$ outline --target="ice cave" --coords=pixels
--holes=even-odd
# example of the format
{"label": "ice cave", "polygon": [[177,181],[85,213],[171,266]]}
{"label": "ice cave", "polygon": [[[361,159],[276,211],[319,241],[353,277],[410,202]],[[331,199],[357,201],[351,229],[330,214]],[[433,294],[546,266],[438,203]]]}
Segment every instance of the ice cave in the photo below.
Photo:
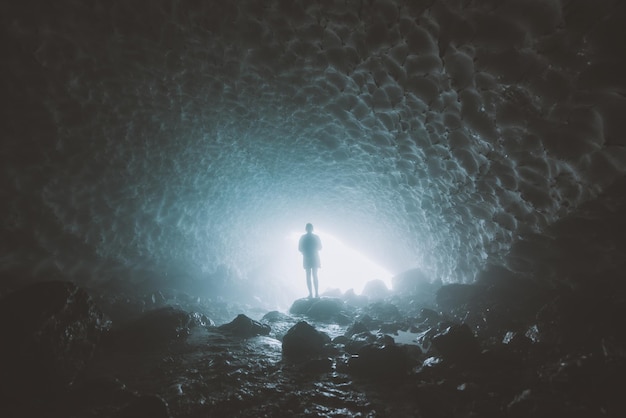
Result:
{"label": "ice cave", "polygon": [[[626,2],[619,0],[54,0],[1,1],[2,55],[0,301],[0,417],[511,417],[625,417],[626,324]],[[308,222],[320,238],[319,297],[307,297],[306,258],[297,246]]]}

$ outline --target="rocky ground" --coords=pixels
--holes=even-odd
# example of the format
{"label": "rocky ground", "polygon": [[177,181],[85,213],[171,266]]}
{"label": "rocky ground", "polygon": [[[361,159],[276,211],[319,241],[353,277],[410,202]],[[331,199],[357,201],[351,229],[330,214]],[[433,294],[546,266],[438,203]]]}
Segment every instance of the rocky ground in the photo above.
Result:
{"label": "rocky ground", "polygon": [[380,283],[370,282],[362,296],[336,293],[317,299],[297,299],[288,312],[268,311],[192,297],[180,292],[154,292],[124,297],[80,288],[69,282],[41,282],[4,295],[0,302],[0,324],[2,331],[0,416],[7,417],[53,416],[66,417],[314,417],[319,416],[342,417],[618,417],[626,412],[621,396],[626,360],[624,326],[626,305],[623,291],[609,280],[592,288],[555,289],[493,272],[471,285],[421,282],[409,273],[395,282],[400,292],[390,293]]}

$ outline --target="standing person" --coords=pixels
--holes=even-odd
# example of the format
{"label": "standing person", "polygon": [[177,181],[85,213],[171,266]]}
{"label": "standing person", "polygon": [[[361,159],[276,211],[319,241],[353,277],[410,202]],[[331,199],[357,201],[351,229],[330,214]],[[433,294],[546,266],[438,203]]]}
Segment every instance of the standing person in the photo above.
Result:
{"label": "standing person", "polygon": [[321,266],[319,252],[322,248],[320,237],[313,233],[313,226],[311,223],[307,223],[305,227],[306,233],[300,237],[298,248],[303,256],[303,267],[306,272],[306,277],[309,294],[309,298],[313,298],[312,289],[311,276],[313,276],[313,282],[315,293],[315,298],[319,298],[318,287],[318,276],[317,271]]}

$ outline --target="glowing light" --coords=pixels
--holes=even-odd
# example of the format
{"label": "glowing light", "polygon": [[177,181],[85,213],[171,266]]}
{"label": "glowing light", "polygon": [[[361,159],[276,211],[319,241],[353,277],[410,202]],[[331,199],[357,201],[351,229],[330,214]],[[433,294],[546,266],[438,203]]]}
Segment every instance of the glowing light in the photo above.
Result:
{"label": "glowing light", "polygon": [[[322,250],[320,251],[321,265],[319,272],[319,289],[321,293],[328,289],[338,288],[343,292],[353,288],[358,295],[362,292],[364,285],[369,281],[377,279],[382,280],[390,289],[392,274],[384,268],[378,265],[367,257],[345,244],[341,240],[328,233],[317,229],[313,232],[318,235],[322,242]],[[302,232],[292,232],[287,238],[296,253],[296,258],[299,274],[302,279],[302,285],[305,289],[305,274],[301,264],[302,259],[297,250],[297,244]]]}

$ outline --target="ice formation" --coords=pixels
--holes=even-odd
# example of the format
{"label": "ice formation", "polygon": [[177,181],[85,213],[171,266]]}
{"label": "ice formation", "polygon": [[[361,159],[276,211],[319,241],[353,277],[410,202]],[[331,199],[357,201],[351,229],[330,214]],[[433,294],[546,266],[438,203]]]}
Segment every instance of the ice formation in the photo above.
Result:
{"label": "ice formation", "polygon": [[500,263],[513,242],[544,228],[594,197],[626,171],[624,55],[622,51],[624,4],[618,1],[298,0],[180,2],[165,0],[145,2],[110,1],[80,2],[61,0],[39,4],[34,12],[29,2],[6,2],[1,8],[5,52],[2,163],[3,270],[26,265],[34,271],[56,270],[97,279],[115,276],[112,266],[146,270],[173,277],[203,275],[221,265],[240,270],[244,276],[264,269],[286,255],[276,250],[286,234],[310,221],[347,241],[396,273],[418,265],[443,281],[471,281],[486,263]]}

